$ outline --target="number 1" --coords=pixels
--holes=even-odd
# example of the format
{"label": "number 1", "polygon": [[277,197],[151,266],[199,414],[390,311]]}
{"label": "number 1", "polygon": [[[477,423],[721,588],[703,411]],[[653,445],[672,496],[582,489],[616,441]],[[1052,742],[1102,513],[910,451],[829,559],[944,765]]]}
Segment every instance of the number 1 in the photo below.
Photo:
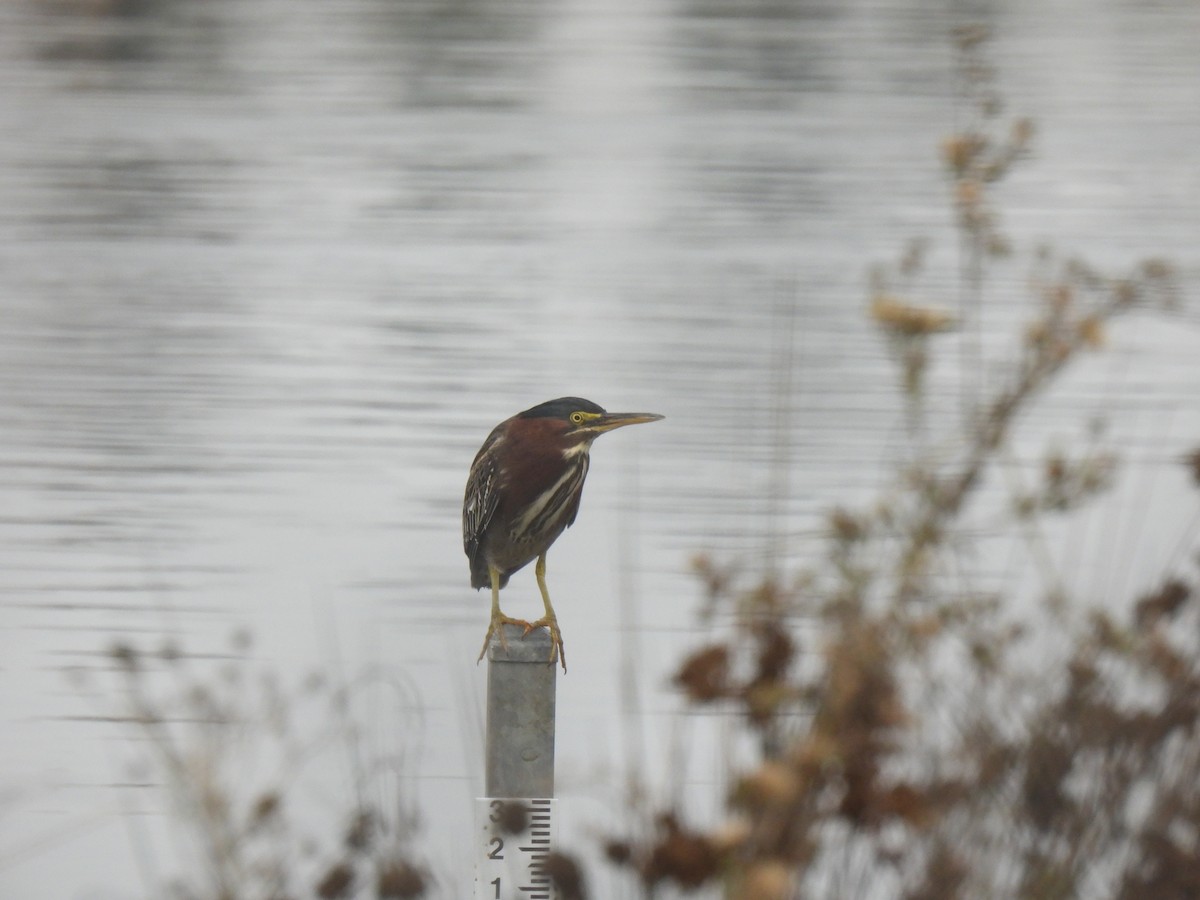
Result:
{"label": "number 1", "polygon": [[500,877],[496,877],[491,883],[495,887],[495,891],[494,896],[495,900],[500,900],[500,889],[501,881]]}

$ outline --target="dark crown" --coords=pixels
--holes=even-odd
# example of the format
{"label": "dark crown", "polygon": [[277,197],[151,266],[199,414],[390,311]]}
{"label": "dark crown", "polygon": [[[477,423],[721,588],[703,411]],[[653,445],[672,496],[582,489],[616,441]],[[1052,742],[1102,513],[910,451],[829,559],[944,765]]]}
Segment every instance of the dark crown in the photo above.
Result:
{"label": "dark crown", "polygon": [[519,418],[567,418],[572,412],[579,411],[600,414],[604,414],[605,410],[598,405],[588,400],[576,397],[564,397],[544,402],[518,414]]}

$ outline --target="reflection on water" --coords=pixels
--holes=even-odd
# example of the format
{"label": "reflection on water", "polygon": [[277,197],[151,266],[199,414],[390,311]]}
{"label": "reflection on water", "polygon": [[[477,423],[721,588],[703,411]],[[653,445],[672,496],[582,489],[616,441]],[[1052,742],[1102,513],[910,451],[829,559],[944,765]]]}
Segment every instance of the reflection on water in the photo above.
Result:
{"label": "reflection on water", "polygon": [[[638,704],[659,720],[675,705],[664,686],[671,659],[695,638],[688,556],[706,548],[755,563],[782,544],[793,563],[811,550],[823,507],[875,491],[903,442],[893,369],[864,314],[865,268],[920,233],[941,239],[931,301],[944,299],[955,270],[934,149],[955,120],[943,10],[905,3],[528,3],[24,2],[0,6],[0,228],[0,600],[4,611],[0,895],[52,898],[138,883],[113,784],[127,780],[128,749],[66,672],[102,680],[113,639],[177,640],[198,656],[223,651],[231,629],[253,629],[258,653],[287,673],[319,663],[395,665],[422,687],[427,747],[417,780],[435,864],[452,873],[466,865],[456,835],[480,786],[477,711],[483,676],[472,664],[485,621],[485,598],[470,591],[459,539],[459,503],[469,461],[488,428],[514,411],[563,393],[667,414],[663,427],[598,446],[581,521],[555,548],[550,569],[574,669],[560,684],[559,778],[580,822],[602,814],[607,773],[623,764],[615,666],[635,624],[646,671]],[[1095,4],[1051,16],[994,11],[995,55],[1015,107],[1040,121],[1039,157],[1005,188],[1011,231],[1023,248],[1047,237],[1113,268],[1152,252],[1173,256],[1194,277],[1200,68],[1196,9]],[[1142,522],[1178,523],[1171,458],[1198,433],[1197,317],[1186,310],[1173,320],[1136,319],[1034,424],[1074,438],[1090,415],[1111,414]],[[1138,573],[1095,558],[1110,530],[1096,518],[1072,549],[1083,590]],[[1024,310],[1007,302],[987,310],[996,355]],[[505,606],[537,611],[531,578],[516,577]],[[786,416],[774,394],[794,328]],[[945,397],[957,390],[951,353],[934,382]],[[1148,572],[1165,560],[1148,537],[1138,551]],[[998,288],[1019,288],[1024,271],[1003,268]],[[652,732],[646,758],[657,768],[665,738]],[[158,813],[162,798],[145,791],[135,809]]]}

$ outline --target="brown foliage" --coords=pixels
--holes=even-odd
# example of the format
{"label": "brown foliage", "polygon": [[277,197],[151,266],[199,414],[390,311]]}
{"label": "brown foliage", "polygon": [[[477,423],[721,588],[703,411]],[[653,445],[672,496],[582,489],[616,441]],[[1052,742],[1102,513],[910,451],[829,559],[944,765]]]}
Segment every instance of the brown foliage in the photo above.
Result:
{"label": "brown foliage", "polygon": [[328,869],[315,888],[317,896],[323,900],[335,900],[350,896],[355,878],[355,872],[352,866],[346,863],[338,863]]}
{"label": "brown foliage", "polygon": [[730,692],[729,681],[730,658],[728,648],[722,645],[715,645],[697,650],[687,658],[675,678],[675,683],[681,687],[692,702],[700,704],[708,703],[728,696]]}
{"label": "brown foliage", "polygon": [[425,895],[427,885],[425,876],[412,863],[399,859],[385,860],[379,867],[376,884],[376,892],[379,900],[414,900]]}
{"label": "brown foliage", "polygon": [[543,871],[548,875],[557,891],[558,900],[586,900],[586,892],[583,872],[579,864],[571,857],[561,853],[554,852],[549,854],[542,865]]}
{"label": "brown foliage", "polygon": [[657,818],[654,837],[640,843],[609,841],[606,847],[607,858],[615,864],[633,868],[645,885],[652,887],[664,881],[688,890],[698,888],[713,879],[719,871],[723,855],[710,837],[685,827],[673,812],[665,812]]}
{"label": "brown foliage", "polygon": [[529,808],[527,804],[519,800],[510,799],[500,803],[497,812],[498,817],[496,823],[499,831],[504,834],[518,834],[525,830],[529,821]]}
{"label": "brown foliage", "polygon": [[[408,857],[406,843],[414,824],[404,816],[402,797],[392,797],[386,813],[372,805],[351,805],[342,833],[298,840],[295,804],[288,797],[319,739],[291,730],[294,719],[344,722],[347,691],[329,691],[323,679],[311,674],[290,691],[242,655],[251,647],[249,635],[239,632],[232,637],[233,660],[223,660],[211,677],[178,644],[167,644],[161,653],[149,654],[123,642],[109,652],[122,686],[123,718],[139,731],[139,746],[148,753],[201,854],[203,865],[191,884],[178,888],[179,896],[280,899],[297,896],[316,896],[327,900],[374,895],[382,900],[406,900],[424,895],[427,877]],[[275,761],[275,767],[260,774],[269,784],[249,789],[246,759],[260,756]],[[318,703],[317,715],[292,716],[294,705]],[[318,871],[315,860],[327,860]],[[332,841],[327,852],[322,837]]]}
{"label": "brown foliage", "polygon": [[1190,596],[1191,588],[1177,577],[1169,580],[1158,590],[1141,598],[1137,603],[1135,609],[1135,622],[1140,628],[1153,625],[1161,620],[1173,618]]}
{"label": "brown foliage", "polygon": [[1193,480],[1196,485],[1200,487],[1200,448],[1188,454],[1185,460],[1185,463],[1189,469]]}
{"label": "brown foliage", "polygon": [[[726,900],[843,896],[846,872],[888,876],[907,900],[989,897],[1054,898],[1089,896],[1179,898],[1200,895],[1200,602],[1190,579],[1172,576],[1123,613],[1072,618],[1059,606],[1026,603],[1018,617],[998,598],[967,592],[970,576],[948,579],[942,573],[960,570],[964,511],[998,462],[1004,461],[1020,417],[1079,355],[1104,348],[1114,319],[1131,308],[1175,299],[1170,265],[1152,259],[1115,278],[1045,252],[1037,257],[1032,280],[1035,313],[1008,373],[975,399],[954,455],[915,455],[892,494],[864,511],[837,506],[828,516],[829,552],[788,587],[775,578],[739,586],[735,568],[701,558],[694,564],[704,583],[706,619],[722,604],[735,615],[732,629],[689,655],[674,678],[691,704],[734,709],[762,750],[733,773],[721,822],[685,827],[672,807],[648,839],[609,841],[608,859],[638,871],[648,886],[664,882],[688,889],[720,880]],[[980,31],[958,32],[963,78],[976,105],[971,126],[943,141],[942,150],[966,257],[964,292],[978,299],[985,260],[1009,252],[989,190],[1023,156],[1034,131],[1027,119],[997,128],[998,103],[978,54]],[[896,355],[911,411],[921,401],[925,372],[937,335],[955,324],[949,314],[907,302],[924,256],[916,242],[895,267],[872,274],[870,313]],[[1046,455],[1033,488],[1013,487],[1012,526],[1034,532],[1039,517],[1077,509],[1110,486],[1117,460],[1102,448],[1090,447],[1081,456],[1055,450]],[[1013,651],[1055,628],[1055,646]],[[1185,460],[1200,485],[1200,450]]]}

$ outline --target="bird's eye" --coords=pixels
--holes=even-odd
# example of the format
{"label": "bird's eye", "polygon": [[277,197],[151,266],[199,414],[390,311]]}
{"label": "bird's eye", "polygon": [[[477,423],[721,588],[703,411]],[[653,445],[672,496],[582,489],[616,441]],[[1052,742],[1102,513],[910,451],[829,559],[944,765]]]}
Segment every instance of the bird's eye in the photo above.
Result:
{"label": "bird's eye", "polygon": [[580,412],[573,412],[570,417],[571,421],[576,424],[581,424],[584,420],[584,415]]}

